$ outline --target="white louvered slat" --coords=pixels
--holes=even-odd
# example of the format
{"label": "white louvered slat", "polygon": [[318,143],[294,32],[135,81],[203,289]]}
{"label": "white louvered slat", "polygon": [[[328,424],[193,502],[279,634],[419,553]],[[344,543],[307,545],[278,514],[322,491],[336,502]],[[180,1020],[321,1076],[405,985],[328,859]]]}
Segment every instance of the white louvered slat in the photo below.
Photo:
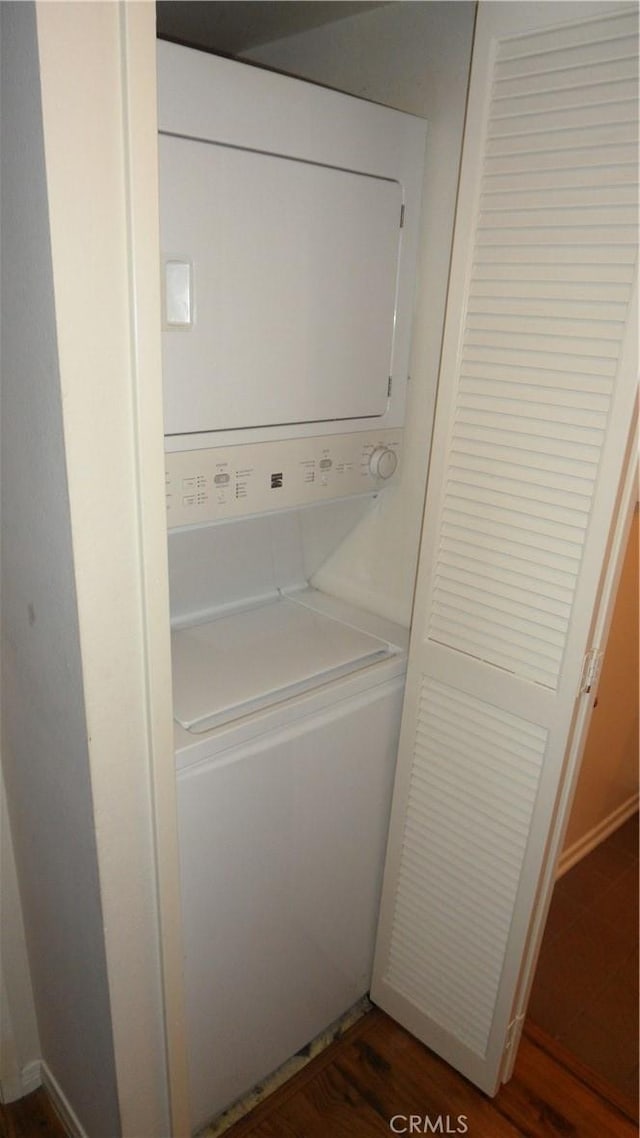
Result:
{"label": "white louvered slat", "polygon": [[474,479],[481,482],[484,477],[491,479],[490,485],[498,481],[502,484],[513,485],[523,493],[527,490],[539,500],[543,499],[553,501],[559,500],[556,496],[564,493],[573,495],[573,501],[583,508],[589,503],[593,485],[592,471],[586,470],[567,474],[547,463],[543,464],[537,455],[537,461],[525,466],[523,460],[518,464],[512,463],[502,454],[494,453],[489,457],[474,448],[467,448],[463,454],[452,449],[451,477],[460,469],[472,472]]}
{"label": "white louvered slat", "polygon": [[596,432],[557,424],[550,421],[546,424],[548,431],[538,422],[504,416],[504,423],[496,422],[497,417],[487,413],[483,419],[479,413],[467,413],[461,407],[456,426],[456,438],[482,441],[502,446],[511,445],[513,452],[524,449],[585,461],[597,461],[599,440]]}
{"label": "white louvered slat", "polygon": [[518,316],[522,319],[537,317],[593,321],[610,321],[623,323],[626,317],[627,306],[624,302],[608,304],[594,300],[568,299],[564,288],[563,295],[551,298],[547,295],[542,298],[513,296],[513,289],[505,290],[504,296],[496,295],[497,290],[476,288],[468,308],[470,316],[478,315],[497,317],[502,315]]}
{"label": "white louvered slat", "polygon": [[458,422],[462,425],[492,427],[496,425],[505,432],[537,434],[543,434],[546,439],[555,439],[599,446],[603,424],[601,413],[588,411],[581,413],[577,411],[571,416],[571,409],[560,405],[555,420],[545,417],[545,412],[550,406],[542,401],[531,402],[501,399],[484,396],[476,392],[475,398],[464,393],[460,394]]}
{"label": "white louvered slat", "polygon": [[[557,520],[565,518],[570,525],[582,516],[588,516],[589,494],[577,494],[575,488],[560,491],[556,477],[543,479],[532,476],[538,472],[530,472],[528,480],[524,478],[522,468],[518,470],[519,478],[509,478],[503,468],[493,466],[488,470],[482,470],[473,456],[457,456],[454,452],[449,475],[453,491],[465,496],[467,491],[463,487],[476,486],[479,492],[509,497],[494,498],[494,504],[517,506],[526,498],[531,504],[532,511],[537,502],[540,516],[546,516],[546,509],[556,507],[559,512],[555,515]],[[455,491],[456,483],[461,487]]]}
{"label": "white louvered slat", "polygon": [[[519,545],[561,555],[564,542],[568,556],[578,563],[588,519],[594,470],[582,484],[579,502],[573,502],[564,485],[553,480],[535,502],[525,488],[533,455],[563,455],[570,463],[596,464],[606,429],[611,390],[630,301],[630,275],[625,265],[634,258],[637,238],[637,167],[629,162],[630,150],[612,150],[603,168],[596,142],[602,124],[637,119],[637,51],[622,53],[618,39],[615,58],[602,57],[591,74],[583,59],[573,56],[577,44],[582,54],[592,35],[629,26],[628,13],[563,30],[561,40],[544,36],[509,42],[498,51],[487,139],[516,134],[521,149],[526,135],[535,134],[535,147],[547,147],[560,131],[570,149],[576,138],[583,149],[558,171],[539,173],[533,161],[503,157],[499,179],[489,157],[483,170],[476,235],[475,269],[469,287],[451,462],[468,470],[474,441],[486,443],[486,462],[501,461],[510,447],[509,484],[498,488],[494,477],[449,477],[442,515],[443,534],[469,523],[469,543],[483,551],[474,558],[491,579],[491,537],[505,537],[509,528]],[[491,621],[495,622],[495,664],[505,667],[507,629],[513,630],[512,670],[523,675],[526,623],[518,626],[509,603],[494,596],[491,612],[483,590],[469,590],[442,556],[435,572],[430,634],[437,641],[490,659]],[[548,650],[558,669],[563,655],[552,649],[550,628],[537,635],[532,630],[531,647],[540,661]],[[540,261],[544,246],[550,246],[550,271],[530,276],[527,260]],[[503,75],[502,64],[512,58],[529,60],[524,74]],[[615,302],[602,303],[602,275],[610,282]],[[513,295],[514,272],[523,281],[525,296]],[[566,476],[582,478],[588,471],[574,467]],[[486,278],[505,279],[500,290]],[[509,162],[520,165],[516,176],[509,171]],[[590,129],[594,137],[591,147],[584,133]],[[507,272],[519,258],[518,269]]]}
{"label": "white louvered slat", "polygon": [[[570,131],[576,131],[576,138],[581,141],[580,132],[585,133],[594,129],[635,123],[636,100],[629,95],[616,101],[600,103],[596,102],[572,108],[541,111],[537,113],[524,113],[514,105],[511,114],[496,114],[491,121],[489,138],[494,141],[515,135],[523,143],[531,136],[545,136],[546,145],[560,134],[566,137]],[[538,137],[538,144],[543,140]]]}
{"label": "white louvered slat", "polygon": [[[523,3],[479,5],[476,47],[483,61],[474,65],[441,372],[441,389],[428,494],[372,997],[490,1095],[500,1083],[509,1024],[525,1010],[518,977],[531,966],[524,952],[552,823],[627,437],[636,387],[628,331],[634,325],[638,216],[637,8],[632,5]],[[563,24],[551,26],[561,9]]]}
{"label": "white louvered slat", "polygon": [[[488,210],[481,214],[479,233],[512,229],[543,231],[549,229],[562,229],[564,242],[573,240],[573,230],[584,231],[586,227],[592,228],[591,239],[597,238],[608,242],[617,229],[623,232],[617,235],[625,244],[633,234],[636,218],[634,206],[623,206],[612,200],[609,205],[593,209],[570,203],[555,209],[550,202],[538,210],[520,208],[520,196],[512,200],[513,209]],[[614,190],[614,197],[620,192]]]}
{"label": "white louvered slat", "polygon": [[[461,373],[460,385],[461,399],[465,397],[510,400],[510,410],[515,402],[518,407],[522,404],[539,404],[548,407],[545,385],[528,382],[514,371],[507,376],[494,376],[490,378],[481,374],[474,375],[470,372]],[[603,417],[607,412],[608,402],[606,394],[589,391],[579,391],[563,388],[554,388],[554,407],[570,409],[579,412],[583,409],[590,418],[582,421],[587,425],[603,425]],[[591,416],[598,412],[599,418],[595,421]]]}
{"label": "white louvered slat", "polygon": [[[484,437],[477,432],[465,432],[460,426],[457,430],[457,436],[464,440],[462,450],[465,455],[483,458],[492,463],[508,463],[513,466],[519,462],[521,476],[526,477],[529,470],[541,471],[590,479],[595,475],[596,468],[592,455],[581,453],[575,448],[568,448],[560,454],[549,444],[539,444],[537,449],[508,445],[506,440],[490,434]],[[461,460],[456,451],[457,462]]]}
{"label": "white louvered slat", "polygon": [[[420,701],[412,777],[386,981],[402,992],[406,992],[431,1019],[456,1032],[465,1043],[480,1055],[486,1048],[518,881],[547,733],[507,713],[501,714],[434,681],[424,680]],[[450,821],[457,837],[453,857],[458,873],[451,873]],[[487,754],[481,753],[476,741],[481,737],[488,747]],[[508,777],[512,770],[522,776],[517,782]],[[501,789],[501,794],[482,792],[482,788]],[[455,819],[451,818],[452,795],[455,801]],[[430,866],[427,878],[423,866]]]}
{"label": "white louvered slat", "polygon": [[635,72],[632,65],[628,78],[621,78],[613,82],[591,81],[587,80],[577,84],[550,84],[550,89],[537,90],[533,92],[524,90],[522,85],[512,81],[512,91],[507,95],[501,88],[496,87],[496,95],[494,101],[494,122],[503,117],[510,118],[516,115],[534,115],[557,110],[559,94],[566,110],[572,108],[601,107],[624,103],[633,100],[635,96]]}
{"label": "white louvered slat", "polygon": [[556,158],[550,169],[541,169],[536,159],[535,170],[527,167],[524,158],[513,158],[502,161],[501,165],[508,168],[496,171],[497,159],[492,165],[486,176],[485,187],[481,202],[483,208],[501,208],[515,200],[522,206],[539,205],[539,195],[535,192],[544,188],[557,204],[578,204],[577,194],[590,205],[600,200],[608,203],[612,189],[617,188],[617,198],[623,191],[628,202],[635,204],[637,199],[632,190],[638,185],[638,171],[633,161],[619,162],[612,169],[610,161],[601,165],[585,162],[583,155],[565,155],[565,164],[559,165]]}
{"label": "white louvered slat", "polygon": [[[480,579],[484,578],[497,581],[503,580],[518,583],[525,587],[531,582],[536,584],[543,597],[561,599],[570,604],[575,578],[575,574],[569,565],[555,563],[550,559],[543,563],[539,559],[535,566],[525,556],[515,554],[513,549],[505,550],[496,542],[493,548],[494,555],[489,577],[489,571],[485,562],[472,555],[478,550],[468,541],[452,532],[443,536],[441,547],[443,552],[443,560],[452,561],[459,557],[471,573]],[[536,578],[531,576],[535,569]]]}
{"label": "white louvered slat", "polygon": [[[462,518],[459,525],[449,521],[443,525],[442,542],[457,542],[470,558],[472,550],[476,555],[475,560],[490,573],[494,561],[503,564],[516,563],[527,564],[529,573],[539,573],[541,580],[546,580],[553,571],[563,575],[560,579],[570,582],[571,587],[575,586],[578,564],[577,557],[571,558],[566,551],[559,555],[545,543],[525,542],[518,539],[522,536],[505,528],[501,534],[495,526],[492,531],[489,527],[474,526]],[[489,565],[488,550],[491,554],[491,562]]]}
{"label": "white louvered slat", "polygon": [[583,129],[574,128],[570,133],[568,129],[558,129],[551,131],[526,132],[520,135],[515,131],[511,133],[503,131],[486,140],[486,156],[488,160],[497,156],[520,154],[567,152],[578,153],[588,147],[612,146],[616,144],[634,144],[637,134],[637,125],[630,113],[623,121],[617,121],[614,116],[604,124],[587,126]]}
{"label": "white louvered slat", "polygon": [[583,369],[577,376],[567,371],[557,371],[547,366],[543,369],[531,363],[527,365],[511,360],[507,363],[503,363],[493,358],[489,360],[471,358],[468,351],[461,367],[461,377],[465,379],[478,379],[497,383],[499,382],[538,386],[543,396],[545,388],[551,387],[558,395],[558,399],[565,399],[566,395],[584,392],[587,398],[596,395],[610,396],[612,387],[611,367],[604,369],[605,375],[587,374]]}
{"label": "white louvered slat", "polygon": [[570,215],[564,220],[560,217],[550,217],[545,224],[527,224],[524,218],[524,224],[503,227],[487,222],[478,227],[477,236],[477,246],[501,247],[501,245],[514,246],[521,261],[523,256],[522,250],[530,246],[548,245],[556,252],[564,246],[571,250],[571,257],[574,251],[572,247],[579,246],[584,250],[585,246],[601,246],[603,251],[610,252],[612,246],[633,247],[637,238],[636,228],[631,225],[617,225],[615,221],[598,224],[592,227],[590,223],[583,225],[579,224],[580,218],[575,219]]}
{"label": "white louvered slat", "polygon": [[525,180],[528,186],[541,188],[548,184],[553,185],[565,184],[567,173],[575,176],[580,184],[605,184],[633,180],[637,173],[634,143],[614,144],[610,142],[602,146],[569,147],[563,151],[554,150],[505,154],[487,158],[485,164],[486,192],[512,187],[518,190]]}
{"label": "white louvered slat", "polygon": [[525,346],[519,341],[510,345],[497,344],[494,338],[485,338],[485,344],[467,342],[464,358],[472,363],[487,363],[495,367],[538,369],[541,372],[563,372],[563,382],[567,385],[581,375],[608,378],[612,380],[615,375],[615,358],[605,358],[594,356],[590,353],[581,353],[582,359],[575,354],[536,349],[534,340],[530,339],[526,346],[527,351],[522,350]]}
{"label": "white louvered slat", "polygon": [[476,265],[473,275],[473,297],[468,303],[484,310],[484,297],[490,297],[496,305],[499,300],[520,305],[531,305],[531,311],[539,311],[535,301],[540,305],[572,304],[615,305],[617,310],[621,304],[626,311],[628,292],[624,276],[632,274],[632,267],[617,269],[617,273],[622,279],[616,283],[609,282],[610,269],[591,266],[592,279],[597,275],[600,279],[587,282],[574,280],[578,267],[565,268],[560,276],[557,269],[550,271],[538,266],[528,266],[529,277],[523,280],[523,267],[502,265]]}
{"label": "white louvered slat", "polygon": [[513,603],[502,593],[498,596],[478,588],[476,583],[466,584],[454,576],[456,587],[455,594],[441,587],[439,598],[439,610],[454,620],[458,619],[460,600],[467,603],[467,611],[472,605],[475,613],[473,622],[468,622],[481,631],[494,621],[498,626],[502,621],[512,631],[514,644],[521,644],[527,647],[529,643],[539,642],[540,654],[558,655],[556,649],[563,647],[567,618],[558,618],[547,612],[535,611],[532,607]]}
{"label": "white louvered slat", "polygon": [[584,53],[592,52],[609,54],[619,50],[618,44],[628,52],[630,46],[637,42],[638,27],[637,22],[637,12],[632,5],[627,5],[607,16],[578,22],[537,34],[529,34],[502,41],[496,67],[496,75],[501,75],[500,66],[516,60],[519,67],[523,68],[523,60],[535,68],[564,65],[568,59],[584,58]]}
{"label": "white louvered slat", "polygon": [[[574,60],[570,63],[522,74],[522,64],[519,64],[520,72],[515,79],[501,77],[499,73],[500,67],[496,68],[496,99],[504,99],[543,92],[577,89],[597,88],[602,92],[602,84],[623,79],[634,80],[637,74],[638,51],[621,50],[623,52],[612,59],[610,46],[606,58],[599,61],[593,60],[586,64]],[[614,52],[621,52],[619,46]]]}
{"label": "white louvered slat", "polygon": [[551,51],[538,54],[534,51],[509,57],[504,50],[494,68],[494,81],[499,84],[513,79],[525,83],[531,78],[542,76],[548,77],[572,69],[596,67],[607,65],[623,64],[637,54],[637,33],[628,34],[624,28],[635,25],[633,15],[627,14],[623,23],[619,23],[614,32],[612,24],[608,35],[601,39],[595,38],[582,44],[575,44],[557,52]]}
{"label": "white louvered slat", "polygon": [[[636,253],[634,245],[597,243],[582,247],[571,242],[560,243],[559,238],[557,234],[557,244],[549,246],[539,242],[522,242],[531,247],[495,248],[487,241],[476,244],[474,266],[485,264],[508,266],[513,263],[520,272],[534,270],[536,266],[555,267],[557,279],[574,279],[564,275],[579,267],[588,265],[597,271],[599,265],[608,274],[607,279],[615,283],[618,279],[618,274],[623,275],[626,268],[636,266]],[[583,278],[591,279],[583,272]]]}
{"label": "white louvered slat", "polygon": [[591,496],[596,465],[587,461],[578,461],[565,455],[556,455],[551,451],[543,452],[525,451],[520,448],[517,452],[513,447],[494,445],[489,440],[464,438],[463,451],[458,451],[454,445],[451,459],[459,466],[464,466],[472,470],[488,470],[497,477],[505,476],[526,479],[531,486],[547,486],[554,492],[577,489]]}
{"label": "white louvered slat", "polygon": [[[533,179],[527,173],[526,185],[511,187],[507,190],[501,190],[492,182],[481,198],[481,208],[484,215],[493,212],[506,213],[507,217],[513,216],[514,212],[533,211],[534,218],[536,208],[544,219],[548,210],[555,208],[568,208],[578,210],[593,207],[593,222],[598,225],[602,216],[595,207],[607,210],[615,206],[616,214],[615,220],[620,221],[620,206],[629,206],[624,219],[626,223],[633,224],[635,216],[634,208],[637,203],[637,172],[624,167],[618,169],[616,178],[610,174],[607,182],[604,175],[587,182],[587,173],[582,169],[579,177],[570,178],[571,171],[564,171],[554,181],[550,176]],[[581,224],[591,223],[589,217],[584,212],[577,214]],[[545,190],[544,209],[540,210],[540,188]],[[521,175],[521,181],[525,183],[525,175]],[[525,219],[518,217],[518,222]]]}
{"label": "white louvered slat", "polygon": [[507,480],[498,476],[473,476],[468,472],[451,467],[449,475],[448,488],[453,506],[464,511],[468,504],[476,502],[480,509],[486,504],[497,518],[503,510],[517,516],[526,508],[532,528],[542,528],[550,532],[551,525],[564,528],[568,537],[572,528],[584,529],[588,523],[589,511],[584,508],[586,499],[582,500],[582,509],[578,508],[575,495],[559,492],[554,485],[545,492],[536,491],[528,487],[525,481]]}
{"label": "white louvered slat", "polygon": [[[525,504],[531,520],[537,518],[554,522],[566,528],[570,527],[585,528],[588,523],[588,510],[577,508],[575,498],[570,495],[560,495],[553,492],[537,493],[524,483],[485,476],[470,477],[468,473],[450,468],[449,489],[453,502],[457,502],[461,507],[475,500],[478,504],[487,503],[499,511],[508,510],[518,513]],[[583,498],[583,506],[589,503]]]}
{"label": "white louvered slat", "polygon": [[569,614],[569,603],[566,597],[562,599],[546,591],[541,594],[536,579],[530,576],[495,572],[491,578],[476,570],[474,565],[459,557],[444,554],[442,559],[448,570],[448,578],[464,586],[469,590],[474,589],[480,597],[485,597],[495,604],[498,597],[503,599],[505,607],[509,606],[518,613],[539,619],[541,612],[566,620]]}
{"label": "white louvered slat", "polygon": [[470,312],[467,321],[470,342],[477,342],[475,334],[479,332],[488,332],[511,337],[518,336],[522,344],[524,336],[536,336],[535,342],[539,345],[547,340],[563,340],[565,347],[567,340],[573,339],[576,343],[573,350],[578,350],[580,343],[591,354],[610,355],[616,352],[607,341],[612,341],[617,347],[620,339],[620,329],[618,325],[624,325],[624,321],[601,318],[597,320],[567,320],[558,315],[554,317],[539,317],[523,313],[509,314],[484,311],[478,314]]}

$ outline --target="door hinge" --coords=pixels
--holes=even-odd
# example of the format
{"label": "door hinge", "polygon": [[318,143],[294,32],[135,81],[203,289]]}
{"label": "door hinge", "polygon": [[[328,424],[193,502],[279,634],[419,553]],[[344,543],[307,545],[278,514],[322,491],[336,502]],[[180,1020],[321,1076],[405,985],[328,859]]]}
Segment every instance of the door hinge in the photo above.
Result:
{"label": "door hinge", "polygon": [[592,692],[599,679],[604,652],[600,650],[593,648],[585,655],[579,689],[581,694],[588,694]]}
{"label": "door hinge", "polygon": [[404,202],[401,206],[400,217],[400,228],[404,228],[405,211],[405,207]]}
{"label": "door hinge", "polygon": [[518,1038],[521,1025],[524,1021],[526,1015],[522,1014],[511,1021],[507,1028],[505,1047],[505,1053],[509,1051],[513,1045],[514,1041]]}

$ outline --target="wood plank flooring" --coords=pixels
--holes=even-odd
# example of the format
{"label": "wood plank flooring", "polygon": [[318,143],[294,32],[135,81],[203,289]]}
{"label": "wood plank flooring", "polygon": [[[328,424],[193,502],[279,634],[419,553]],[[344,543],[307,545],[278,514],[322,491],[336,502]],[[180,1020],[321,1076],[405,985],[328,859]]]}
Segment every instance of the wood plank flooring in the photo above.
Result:
{"label": "wood plank flooring", "polygon": [[[390,1124],[393,1118],[396,1133],[409,1133],[409,1116],[417,1116],[423,1129],[413,1133],[466,1133],[475,1138],[637,1138],[637,1128],[606,1084],[575,1063],[534,1025],[528,1025],[521,1045],[513,1078],[490,1100],[378,1009],[374,1010],[239,1123],[227,1131],[227,1138],[374,1138],[395,1133]],[[42,1090],[8,1107],[0,1107],[0,1135],[4,1138],[67,1138]]]}
{"label": "wood plank flooring", "polygon": [[[227,1138],[368,1138],[392,1134],[391,1119],[398,1133],[405,1124],[403,1116],[419,1116],[424,1132],[433,1133],[441,1117],[441,1133],[462,1133],[465,1124],[470,1138],[622,1138],[637,1137],[637,1127],[608,1095],[604,1083],[597,1090],[576,1074],[545,1046],[545,1037],[534,1028],[523,1037],[513,1079],[491,1100],[376,1008],[331,1047],[227,1133]],[[432,1130],[424,1129],[428,1117]]]}
{"label": "wood plank flooring", "polygon": [[67,1134],[52,1105],[45,1090],[41,1087],[24,1098],[5,1106],[0,1103],[0,1138],[67,1138]]}
{"label": "wood plank flooring", "polygon": [[527,1014],[539,1027],[579,1060],[618,1088],[621,1096],[638,1102],[638,1041],[639,1037],[638,942],[638,817],[637,813],[578,863],[558,881],[554,891]]}

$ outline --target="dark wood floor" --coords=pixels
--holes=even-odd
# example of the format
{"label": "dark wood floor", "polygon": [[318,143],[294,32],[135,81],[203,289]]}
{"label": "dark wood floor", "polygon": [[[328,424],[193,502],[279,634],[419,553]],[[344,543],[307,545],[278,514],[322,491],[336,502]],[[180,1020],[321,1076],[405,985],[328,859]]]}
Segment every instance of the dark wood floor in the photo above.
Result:
{"label": "dark wood floor", "polygon": [[0,1138],[68,1138],[67,1134],[52,1106],[44,1089],[40,1088],[23,1098],[6,1106],[0,1105]]}
{"label": "dark wood floor", "polygon": [[[462,1132],[465,1124],[470,1138],[630,1138],[637,1135],[637,1127],[611,1099],[605,1086],[590,1087],[588,1072],[582,1072],[585,1080],[564,1064],[564,1056],[533,1027],[523,1038],[513,1078],[491,1101],[384,1014],[376,1009],[352,1028],[350,1032],[228,1132],[226,1138],[372,1138],[393,1133],[389,1125],[393,1118],[397,1133],[406,1124],[402,1116],[419,1116],[423,1132],[433,1132],[441,1117],[441,1133]],[[432,1131],[426,1129],[428,1117]]]}
{"label": "dark wood floor", "polygon": [[638,967],[638,817],[637,813],[560,879],[555,888],[528,1009],[529,1018],[581,1060],[638,1105]]}
{"label": "dark wood floor", "polygon": [[[637,1138],[637,1127],[625,1114],[613,1091],[583,1068],[533,1025],[529,1025],[521,1045],[513,1077],[491,1101],[379,1010],[375,1009],[226,1134],[232,1138],[389,1138],[391,1119],[397,1132],[407,1125],[402,1116],[418,1115],[423,1132],[462,1133],[465,1125],[470,1138]],[[6,1138],[66,1138],[41,1090],[10,1107],[0,1107],[0,1134]]]}

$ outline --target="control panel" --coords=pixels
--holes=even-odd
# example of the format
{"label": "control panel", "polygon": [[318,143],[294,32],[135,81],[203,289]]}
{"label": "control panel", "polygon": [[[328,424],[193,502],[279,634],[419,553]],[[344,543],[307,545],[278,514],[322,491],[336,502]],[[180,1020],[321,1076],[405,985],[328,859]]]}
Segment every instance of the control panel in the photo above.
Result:
{"label": "control panel", "polygon": [[398,428],[368,432],[166,453],[166,486],[168,528],[209,522],[309,504],[374,491],[384,485],[394,473],[399,461],[402,433]]}

